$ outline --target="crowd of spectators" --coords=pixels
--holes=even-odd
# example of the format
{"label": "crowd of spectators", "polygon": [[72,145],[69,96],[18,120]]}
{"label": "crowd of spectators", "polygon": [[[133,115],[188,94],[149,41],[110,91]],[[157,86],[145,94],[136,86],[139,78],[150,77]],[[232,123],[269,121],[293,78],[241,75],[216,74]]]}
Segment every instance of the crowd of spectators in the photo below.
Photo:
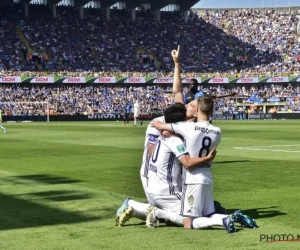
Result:
{"label": "crowd of spectators", "polygon": [[[242,76],[277,75],[285,74],[292,75],[300,75],[300,36],[297,30],[300,13],[287,13],[274,10],[248,9],[244,10],[207,12],[201,15],[191,12],[186,23],[181,12],[161,12],[161,19],[159,23],[150,11],[137,12],[135,21],[130,18],[131,11],[122,10],[112,10],[109,21],[98,9],[84,9],[84,20],[80,19],[78,12],[72,7],[57,6],[57,17],[53,18],[52,8],[48,6],[29,4],[29,17],[25,18],[21,5],[15,5],[14,9],[6,10],[2,9],[0,24],[3,29],[0,32],[0,68],[7,70],[5,74],[36,72],[32,74],[62,74],[61,72],[77,75],[87,74],[96,75],[108,74],[112,76],[139,74],[147,76],[152,74],[159,75],[166,75],[173,71],[173,65],[169,52],[180,44],[182,49],[181,61],[183,73],[204,76]],[[24,59],[22,55],[20,40],[15,34],[17,28],[21,30],[33,50],[39,49],[45,51],[49,60],[41,64]],[[8,34],[11,39],[4,39]],[[140,72],[138,73],[122,73],[124,72]],[[144,61],[144,55],[149,59]]]}
{"label": "crowd of spectators", "polygon": [[[117,76],[121,77],[140,76],[154,77],[173,76],[173,63],[169,52],[181,45],[181,59],[182,77],[239,77],[300,75],[300,11],[291,13],[272,10],[253,9],[208,11],[202,14],[191,11],[186,22],[181,12],[161,12],[161,21],[157,21],[155,16],[149,11],[137,11],[135,20],[131,20],[131,12],[124,10],[112,10],[109,21],[98,9],[84,9],[84,18],[80,20],[79,13],[72,7],[57,6],[57,17],[53,19],[53,8],[42,5],[29,5],[29,17],[25,17],[21,5],[16,4],[12,7],[0,7],[0,76]],[[125,101],[138,97],[142,113],[161,112],[169,105],[174,102],[170,87],[155,86],[137,87],[72,86],[34,86],[0,85],[0,107],[5,114],[20,115],[42,115],[47,112],[72,114],[91,113],[123,112]],[[210,88],[215,94],[238,93],[234,98],[227,98],[216,101],[215,111],[241,111],[246,108],[236,103],[260,103],[267,100],[284,100],[285,104],[272,109],[271,112],[290,111],[299,111],[299,86],[265,85],[259,85],[251,87],[238,87],[231,89],[220,86]],[[33,60],[31,52],[42,51],[41,60]],[[49,104],[32,104],[25,102],[46,102]],[[28,49],[21,36],[24,36],[29,45]],[[254,108],[250,112],[260,112],[263,110]]]}
{"label": "crowd of spectators", "polygon": [[[80,86],[76,85],[70,86],[46,86],[30,86],[0,85],[0,107],[5,115],[43,115],[48,112],[47,107],[54,114],[87,114],[110,113],[123,113],[126,100],[133,101],[133,98],[138,98],[141,112],[146,114],[156,112],[162,113],[165,108],[174,103],[174,99],[172,95],[172,88],[163,86],[149,86],[145,87],[133,86],[128,87],[116,86],[112,87],[108,86]],[[278,111],[300,111],[299,99],[300,97],[300,87],[289,85],[285,87],[280,85],[259,85],[261,86],[243,87],[238,87],[230,89],[223,86],[210,87],[211,92],[215,94],[227,94],[235,92],[236,96],[228,98],[217,99],[215,103],[215,111],[229,112],[238,111],[244,111],[248,108],[244,104],[255,103],[259,106],[263,106],[263,102],[277,102]],[[187,87],[183,87],[184,94],[188,91]],[[258,112],[254,108],[251,112]],[[41,102],[38,104],[31,102]]]}
{"label": "crowd of spectators", "polygon": [[[171,93],[171,87],[147,86],[149,87],[131,87],[127,88],[123,87],[83,86],[46,87],[34,86],[27,87],[0,85],[0,108],[5,112],[12,114],[23,115],[34,114],[38,115],[46,112],[48,102],[48,108],[58,114],[63,113],[63,114],[104,113],[122,113],[127,100],[132,101],[135,96],[139,99],[140,109],[141,113],[163,112],[166,107],[174,102]],[[43,104],[34,104],[31,102],[46,102]]]}

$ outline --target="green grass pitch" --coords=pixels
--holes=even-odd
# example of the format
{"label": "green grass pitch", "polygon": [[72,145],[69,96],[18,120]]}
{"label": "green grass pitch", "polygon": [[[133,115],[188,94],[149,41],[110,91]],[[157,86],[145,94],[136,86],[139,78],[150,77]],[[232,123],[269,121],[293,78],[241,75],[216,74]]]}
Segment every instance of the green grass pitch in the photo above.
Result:
{"label": "green grass pitch", "polygon": [[214,121],[215,125],[221,127],[223,134],[213,169],[215,199],[230,211],[241,209],[247,214],[255,218],[260,228],[256,229],[239,229],[238,233],[230,234],[220,227],[203,230],[188,230],[178,227],[167,227],[162,223],[157,229],[148,229],[139,219],[131,219],[127,225],[121,228],[114,226],[115,213],[125,196],[129,196],[143,202],[145,199],[139,177],[139,170],[141,163],[146,125],[133,127],[131,122],[128,127],[123,127],[121,122],[57,123],[27,123],[3,124],[9,129],[7,134],[0,133],[0,249],[26,250],[59,249],[122,249],[126,250],[145,249],[247,249],[300,249],[300,242],[260,242],[261,235],[288,234],[299,235],[299,191],[300,121]]}

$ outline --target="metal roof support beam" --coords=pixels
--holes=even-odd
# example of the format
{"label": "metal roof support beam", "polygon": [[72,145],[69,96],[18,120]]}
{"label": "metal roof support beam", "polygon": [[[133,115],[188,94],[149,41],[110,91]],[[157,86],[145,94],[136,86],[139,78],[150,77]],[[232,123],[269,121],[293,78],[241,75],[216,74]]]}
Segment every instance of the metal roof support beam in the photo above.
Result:
{"label": "metal roof support beam", "polygon": [[106,19],[109,20],[110,20],[110,16],[111,12],[110,10],[110,6],[109,6],[105,8]]}
{"label": "metal roof support beam", "polygon": [[57,10],[56,6],[57,8],[56,4],[52,4],[52,6],[53,18],[56,18],[57,16]]}

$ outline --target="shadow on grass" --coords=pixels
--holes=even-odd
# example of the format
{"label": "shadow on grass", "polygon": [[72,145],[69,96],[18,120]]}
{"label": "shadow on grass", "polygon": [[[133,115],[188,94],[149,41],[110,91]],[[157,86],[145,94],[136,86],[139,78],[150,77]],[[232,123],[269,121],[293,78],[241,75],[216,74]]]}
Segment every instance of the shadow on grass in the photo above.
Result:
{"label": "shadow on grass", "polygon": [[85,194],[77,192],[67,191],[46,191],[44,192],[40,192],[32,193],[28,194],[31,195],[39,197],[43,199],[54,201],[66,201],[75,200],[90,199],[94,197],[90,194]]}
{"label": "shadow on grass", "polygon": [[[172,227],[172,228],[176,227],[177,228],[183,228],[183,226],[181,226],[173,224],[167,224],[163,221],[161,221],[158,226],[160,228]],[[132,224],[129,223],[124,225],[123,227],[129,227],[138,226],[142,226],[146,227],[146,223],[142,221],[141,222]],[[198,229],[196,230],[218,230],[223,231],[225,230],[223,226],[216,226],[214,227]],[[236,232],[243,230],[243,228],[236,227]]]}
{"label": "shadow on grass", "polygon": [[21,228],[27,228],[44,226],[53,225],[66,224],[79,223],[91,221],[99,220],[107,218],[106,214],[100,217],[92,216],[88,216],[83,214],[79,212],[74,212],[51,207],[42,204],[38,204],[31,201],[21,199],[17,197],[0,193],[1,206],[0,223],[0,230],[7,230]]}
{"label": "shadow on grass", "polygon": [[77,183],[81,182],[81,181],[73,179],[69,179],[69,178],[55,176],[49,175],[21,175],[17,176],[13,176],[9,178],[28,180],[29,181],[34,181],[39,182],[45,184],[52,184],[50,185],[57,184],[66,184]]}
{"label": "shadow on grass", "polygon": [[[241,212],[255,219],[264,218],[269,218],[279,216],[283,216],[288,214],[277,210],[278,206],[273,206],[271,207],[258,208],[248,209],[242,209]],[[234,212],[238,209],[227,209],[227,211],[229,214]]]}
{"label": "shadow on grass", "polygon": [[250,162],[250,160],[238,160],[234,161],[219,161],[213,162],[214,166],[216,164],[224,164],[237,163],[241,163]]}

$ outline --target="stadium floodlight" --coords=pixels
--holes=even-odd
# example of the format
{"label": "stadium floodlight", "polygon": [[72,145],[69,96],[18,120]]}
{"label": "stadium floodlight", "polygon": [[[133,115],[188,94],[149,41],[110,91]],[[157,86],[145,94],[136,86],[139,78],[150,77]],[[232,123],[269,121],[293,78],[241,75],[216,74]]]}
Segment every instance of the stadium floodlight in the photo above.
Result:
{"label": "stadium floodlight", "polygon": [[[6,113],[6,117],[32,117],[37,116],[46,118],[44,119],[39,119],[39,121],[45,121],[49,122],[50,121],[49,117],[49,103],[47,102],[0,102],[2,111]],[[11,119],[7,118],[8,122]]]}

